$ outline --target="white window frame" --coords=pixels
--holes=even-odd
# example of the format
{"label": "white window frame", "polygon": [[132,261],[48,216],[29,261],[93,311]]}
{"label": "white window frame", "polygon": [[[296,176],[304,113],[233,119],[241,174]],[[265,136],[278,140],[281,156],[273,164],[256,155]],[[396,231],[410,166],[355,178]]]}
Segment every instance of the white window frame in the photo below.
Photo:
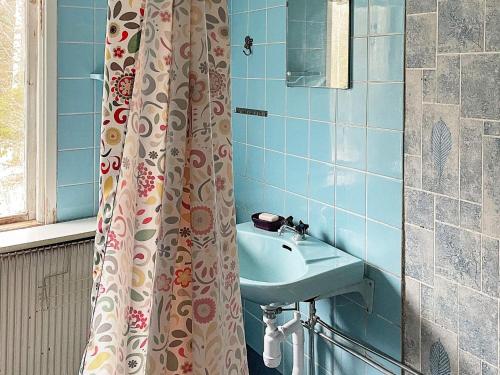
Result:
{"label": "white window frame", "polygon": [[28,29],[26,33],[26,57],[27,61],[26,82],[26,108],[27,112],[26,123],[26,165],[27,187],[26,203],[27,213],[23,214],[0,218],[0,231],[26,226],[55,223],[56,219],[56,190],[57,156],[57,2],[50,0],[25,0]]}

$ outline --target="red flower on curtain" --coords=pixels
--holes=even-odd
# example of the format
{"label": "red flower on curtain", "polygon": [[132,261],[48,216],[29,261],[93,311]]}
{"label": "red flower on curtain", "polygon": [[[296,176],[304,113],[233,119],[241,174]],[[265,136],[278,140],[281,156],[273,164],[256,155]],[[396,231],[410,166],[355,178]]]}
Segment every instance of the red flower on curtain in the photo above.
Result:
{"label": "red flower on curtain", "polygon": [[192,280],[192,276],[191,269],[189,268],[183,268],[185,269],[177,270],[175,273],[175,278],[174,283],[181,286],[185,289],[190,284]]}

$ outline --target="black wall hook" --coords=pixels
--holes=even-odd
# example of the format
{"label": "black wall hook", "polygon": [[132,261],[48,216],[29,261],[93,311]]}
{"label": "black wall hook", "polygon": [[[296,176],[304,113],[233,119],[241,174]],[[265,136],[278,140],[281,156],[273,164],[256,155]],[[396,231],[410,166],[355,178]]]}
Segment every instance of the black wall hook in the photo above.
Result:
{"label": "black wall hook", "polygon": [[253,40],[250,36],[246,36],[245,38],[245,42],[244,46],[245,50],[243,50],[243,52],[246,56],[250,56],[252,53]]}

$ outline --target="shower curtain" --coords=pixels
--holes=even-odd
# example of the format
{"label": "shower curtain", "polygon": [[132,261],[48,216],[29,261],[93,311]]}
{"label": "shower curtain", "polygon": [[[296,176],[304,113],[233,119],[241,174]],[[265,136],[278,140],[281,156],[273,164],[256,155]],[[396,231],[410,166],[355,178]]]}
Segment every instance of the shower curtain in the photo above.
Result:
{"label": "shower curtain", "polygon": [[229,38],[227,0],[110,0],[107,26],[101,150],[101,195],[96,242],[90,335],[80,370],[80,374],[154,374],[198,374],[203,375],[248,374],[247,365],[235,238],[236,233],[232,165],[229,84]]}

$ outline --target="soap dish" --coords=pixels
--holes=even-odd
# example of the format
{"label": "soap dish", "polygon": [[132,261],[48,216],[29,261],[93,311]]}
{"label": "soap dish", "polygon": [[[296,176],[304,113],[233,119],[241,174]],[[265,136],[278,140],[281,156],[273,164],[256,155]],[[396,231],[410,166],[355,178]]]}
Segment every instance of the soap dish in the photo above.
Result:
{"label": "soap dish", "polygon": [[281,216],[280,215],[278,220],[274,222],[270,222],[259,219],[259,215],[262,213],[256,213],[252,215],[252,220],[254,224],[255,227],[264,230],[273,232],[277,232],[282,225],[284,219],[285,218]]}

